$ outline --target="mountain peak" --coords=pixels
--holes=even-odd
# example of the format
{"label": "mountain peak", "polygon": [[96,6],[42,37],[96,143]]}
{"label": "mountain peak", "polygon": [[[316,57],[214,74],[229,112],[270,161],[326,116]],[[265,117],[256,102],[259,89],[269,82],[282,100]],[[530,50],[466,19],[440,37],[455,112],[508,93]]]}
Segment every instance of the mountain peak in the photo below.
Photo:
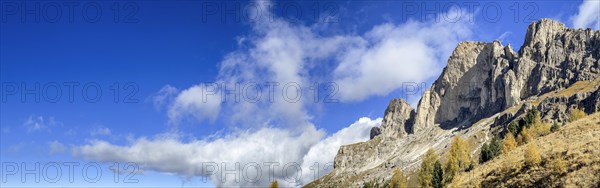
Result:
{"label": "mountain peak", "polygon": [[525,37],[525,41],[523,46],[532,46],[537,44],[544,45],[549,41],[554,39],[554,35],[563,31],[567,28],[564,24],[554,20],[546,18],[544,18],[538,21],[533,22],[529,25]]}

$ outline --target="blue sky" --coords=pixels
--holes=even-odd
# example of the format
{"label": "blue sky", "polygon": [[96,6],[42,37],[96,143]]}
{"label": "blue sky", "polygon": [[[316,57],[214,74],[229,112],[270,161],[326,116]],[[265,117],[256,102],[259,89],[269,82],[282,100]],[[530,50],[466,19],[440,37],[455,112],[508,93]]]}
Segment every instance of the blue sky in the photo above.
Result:
{"label": "blue sky", "polygon": [[[0,139],[3,186],[203,186],[259,186],[270,182],[265,162],[277,162],[273,177],[290,186],[302,185],[313,180],[312,164],[318,163],[320,175],[328,172],[326,164],[332,161],[340,144],[348,144],[368,139],[368,129],[379,124],[390,99],[402,97],[415,106],[420,95],[407,93],[405,86],[422,85],[426,88],[440,73],[454,47],[461,41],[489,41],[497,40],[518,50],[523,40],[528,24],[541,18],[556,19],[570,27],[599,29],[600,1],[535,1],[530,3],[521,1],[424,1],[305,1],[257,2],[235,1],[224,3],[217,1],[103,1],[72,2],[68,1],[4,1],[0,1],[0,77],[2,93],[0,116]],[[73,184],[64,178],[53,184],[43,179],[37,183],[30,174],[23,185],[20,180],[22,173],[11,168],[23,163],[31,170],[37,161],[43,167],[54,162],[78,162],[81,167],[92,162],[100,165],[103,175],[98,183],[92,184],[80,178],[83,174],[76,170]],[[201,168],[215,164],[220,168],[235,169],[235,163],[240,163],[242,169],[259,163],[264,173],[256,182],[226,180]],[[139,165],[134,175],[138,182],[126,184],[121,176],[116,184],[110,167],[115,161],[122,167],[131,161]],[[291,171],[300,177],[293,181],[281,169],[297,163],[303,173]],[[240,82],[240,88],[250,88],[249,93],[222,94],[224,88],[231,90]],[[248,100],[257,94],[250,82],[262,85],[258,103]],[[274,88],[273,101],[269,101],[266,83],[279,83]],[[299,91],[303,95],[296,99],[293,91]],[[320,92],[315,103],[314,91]],[[68,169],[62,165],[63,174]],[[242,100],[234,101],[236,95]]]}

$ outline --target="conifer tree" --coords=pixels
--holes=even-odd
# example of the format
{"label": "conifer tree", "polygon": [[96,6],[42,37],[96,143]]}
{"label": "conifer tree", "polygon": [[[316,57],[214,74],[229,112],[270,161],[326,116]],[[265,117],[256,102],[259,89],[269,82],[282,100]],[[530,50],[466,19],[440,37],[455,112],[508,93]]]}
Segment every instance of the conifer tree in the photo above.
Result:
{"label": "conifer tree", "polygon": [[441,165],[441,164],[438,159],[434,164],[434,168],[432,176],[432,187],[435,188],[442,188],[443,186],[443,173]]}

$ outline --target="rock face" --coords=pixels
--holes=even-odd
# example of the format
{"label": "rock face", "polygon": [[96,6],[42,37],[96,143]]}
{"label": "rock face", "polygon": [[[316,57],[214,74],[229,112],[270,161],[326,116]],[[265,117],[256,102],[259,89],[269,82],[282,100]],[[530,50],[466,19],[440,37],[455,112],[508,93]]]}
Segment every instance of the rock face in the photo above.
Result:
{"label": "rock face", "polygon": [[[528,28],[524,43],[517,54],[510,45],[504,46],[497,41],[489,42],[463,42],[458,45],[450,57],[447,65],[440,76],[424,94],[418,104],[417,110],[412,109],[410,105],[401,99],[393,99],[385,111],[384,118],[381,127],[381,134],[368,141],[340,147],[335,159],[334,172],[308,185],[318,187],[351,182],[347,185],[360,186],[362,182],[374,178],[391,177],[390,168],[400,165],[405,171],[418,167],[420,158],[428,148],[433,148],[440,153],[444,152],[451,137],[459,133],[486,141],[477,132],[486,132],[490,127],[510,121],[519,112],[506,112],[528,101],[540,100],[537,107],[542,113],[543,118],[564,121],[572,107],[584,108],[587,113],[600,111],[599,71],[600,47],[600,32],[589,29],[569,29],[564,24],[548,19],[543,19],[531,24]],[[566,92],[559,95],[549,95],[548,93],[560,91],[580,81],[588,81],[590,86],[586,85],[579,90]]]}
{"label": "rock face", "polygon": [[[407,102],[402,99],[393,99],[386,110],[381,127],[381,134],[377,136],[373,136],[368,142],[364,142],[351,145],[341,146],[334,160],[334,168],[344,169],[348,171],[362,171],[374,167],[366,165],[369,162],[375,162],[369,164],[379,164],[388,160],[389,156],[397,155],[398,149],[401,145],[403,138],[409,135],[411,129],[410,125],[412,125],[414,121],[415,113],[411,106]],[[371,132],[373,134],[373,128]]]}
{"label": "rock face", "polygon": [[381,134],[381,129],[378,127],[373,127],[370,131],[370,139],[372,139],[377,136]]}
{"label": "rock face", "polygon": [[451,56],[446,67],[441,75],[432,86],[429,96],[425,96],[419,103],[419,112],[424,111],[430,111],[419,116],[426,116],[425,121],[416,122],[423,131],[423,127],[432,126],[438,124],[444,128],[447,128],[462,124],[467,124],[500,111],[508,106],[518,103],[520,99],[518,93],[512,92],[504,92],[516,86],[514,73],[508,73],[516,56],[510,46],[503,47],[497,40],[491,43],[473,42],[466,42],[460,43]]}
{"label": "rock face", "polygon": [[448,60],[448,64],[441,75],[432,86],[430,92],[423,97],[419,104],[418,111],[428,111],[417,115],[416,131],[422,130],[426,127],[439,124],[443,127],[451,127],[462,124],[469,124],[484,117],[487,117],[516,104],[526,98],[561,89],[581,80],[593,80],[599,76],[598,61],[600,54],[600,35],[598,31],[586,30],[576,30],[567,28],[561,23],[547,19],[543,19],[530,25],[523,46],[517,55],[509,45],[505,47],[497,41],[491,43],[473,42],[461,42]]}
{"label": "rock face", "polygon": [[412,108],[407,102],[402,99],[393,99],[390,103],[385,111],[384,116],[381,127],[386,137],[403,137],[413,132],[412,127],[414,120],[415,112]]}
{"label": "rock face", "polygon": [[542,118],[551,121],[563,122],[567,121],[572,110],[576,108],[582,109],[589,114],[600,111],[600,79],[588,82],[586,81],[579,81],[577,86],[573,86],[569,89],[556,92],[549,93],[543,96],[537,108],[541,112]]}
{"label": "rock face", "polygon": [[592,80],[598,77],[599,71],[600,41],[600,33],[591,29],[581,30],[576,30],[567,28],[561,23],[552,20],[544,19],[529,26],[525,39],[525,43],[519,52],[522,58],[516,64],[517,79],[525,81],[521,90],[522,98],[536,95],[560,89],[582,80]]}

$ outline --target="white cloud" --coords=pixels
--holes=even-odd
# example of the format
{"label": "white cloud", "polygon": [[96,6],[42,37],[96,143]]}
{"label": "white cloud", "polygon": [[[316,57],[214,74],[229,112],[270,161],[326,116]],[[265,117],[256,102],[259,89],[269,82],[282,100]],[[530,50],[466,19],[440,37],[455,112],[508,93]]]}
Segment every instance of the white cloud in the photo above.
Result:
{"label": "white cloud", "polygon": [[90,135],[95,136],[107,136],[111,134],[111,130],[109,128],[101,126],[98,126],[91,130]]}
{"label": "white cloud", "polygon": [[[372,127],[380,126],[382,118],[372,120],[366,117],[359,118],[359,120],[347,127],[342,129],[311,147],[309,151],[303,156],[303,164],[302,166],[306,173],[303,176],[303,182],[308,183],[314,180],[313,172],[308,170],[316,163],[318,163],[320,167],[319,171],[319,175],[324,175],[333,170],[333,161],[338,151],[340,146],[369,140],[370,136],[370,131]],[[328,164],[332,166],[325,166]]]}
{"label": "white cloud", "polygon": [[[340,96],[342,100],[359,101],[374,95],[384,96],[395,90],[400,88],[406,83],[420,83],[425,82],[433,76],[438,75],[456,44],[470,35],[471,31],[471,24],[465,19],[453,23],[442,21],[427,21],[423,22],[411,21],[399,25],[389,24],[378,25],[361,38],[365,42],[358,43],[342,52],[338,58],[340,62],[334,72],[336,82],[340,87]],[[457,14],[458,9],[453,9],[446,14]],[[446,17],[444,14],[439,17]]]}
{"label": "white cloud", "polygon": [[221,101],[218,94],[214,95],[207,93],[208,86],[204,84],[200,84],[189,88],[179,93],[172,104],[170,106],[168,112],[168,116],[171,123],[175,123],[179,122],[183,118],[190,116],[195,118],[198,120],[202,120],[207,119],[212,121],[216,119],[219,113],[221,105]]}
{"label": "white cloud", "polygon": [[[126,146],[117,146],[101,140],[95,140],[86,145],[75,148],[75,154],[87,159],[101,161],[134,162],[140,164],[144,169],[177,174],[185,177],[198,176],[207,176],[220,187],[239,186],[263,186],[269,183],[269,168],[263,164],[267,162],[274,162],[280,165],[274,168],[274,176],[280,183],[290,186],[301,186],[313,180],[314,173],[311,169],[316,161],[321,169],[320,175],[326,174],[329,170],[323,170],[326,164],[332,162],[338,149],[342,145],[368,140],[370,128],[380,125],[381,118],[374,120],[367,118],[360,118],[357,122],[324,139],[325,134],[323,130],[316,130],[313,125],[303,126],[303,131],[298,134],[286,129],[272,128],[263,128],[253,132],[245,131],[232,134],[213,140],[195,140],[184,142],[174,136],[163,136],[152,139],[144,138],[138,138]],[[241,164],[236,173],[240,176],[240,182],[233,182],[233,175],[226,177],[226,182],[222,182],[223,162],[228,170],[235,169],[235,163]],[[255,168],[247,168],[244,172],[244,167],[253,163],[259,164],[262,171],[260,181],[254,183],[243,180],[244,175],[249,179],[255,179]],[[218,164],[219,172],[212,175],[202,170],[203,165],[210,165],[212,162]],[[302,174],[296,174],[295,167],[289,167],[287,176],[282,170],[287,165],[296,165],[302,170]],[[297,182],[290,180],[297,177],[301,179]]]}
{"label": "white cloud", "polygon": [[152,101],[155,108],[158,109],[162,108],[165,105],[171,103],[173,99],[179,91],[178,90],[178,89],[170,85],[165,85],[158,91],[156,95],[152,96]]}
{"label": "white cloud", "polygon": [[49,151],[51,155],[56,154],[60,154],[65,152],[66,151],[66,147],[61,143],[55,140],[54,141],[48,142],[49,150]]}
{"label": "white cloud", "polygon": [[[262,27],[254,27],[259,36],[247,40],[255,47],[248,49],[243,48],[228,55],[222,62],[218,82],[224,83],[227,87],[231,87],[236,83],[246,83],[253,82],[261,84],[274,82],[279,86],[273,86],[272,101],[269,95],[270,91],[264,87],[260,101],[252,102],[242,101],[238,103],[226,103],[231,115],[227,117],[234,125],[276,125],[284,127],[291,127],[304,123],[310,118],[305,109],[311,99],[307,92],[311,78],[306,73],[311,65],[307,60],[321,57],[331,51],[330,46],[337,46],[343,40],[335,39],[319,39],[306,27],[293,25],[279,20]],[[283,87],[287,84],[296,84],[300,86],[303,95],[299,101],[289,102],[283,98]]]}
{"label": "white cloud", "polygon": [[[263,166],[263,162],[275,162],[281,165],[275,169],[274,177],[283,180],[284,176],[281,170],[284,165],[295,162],[300,164],[305,153],[326,134],[321,130],[316,130],[313,125],[305,126],[303,133],[297,135],[285,129],[269,128],[263,128],[255,132],[239,132],[212,141],[204,140],[195,140],[185,143],[176,138],[166,137],[152,139],[140,138],[136,140],[128,146],[116,146],[106,142],[97,140],[75,149],[75,153],[91,160],[108,161],[136,162],[145,169],[178,174],[184,176],[209,176],[211,180],[221,187],[247,185],[256,185],[250,182],[242,181],[238,183],[232,181],[233,175],[226,178],[231,181],[221,182],[221,168],[216,176],[202,170],[203,164],[216,163],[222,168],[221,162],[226,164],[228,170],[234,169],[234,165],[237,161],[241,165],[237,173],[243,175],[240,171],[245,165],[254,162],[261,165],[262,175],[257,185],[265,185],[269,182],[268,177],[269,168]],[[256,171],[252,168],[244,172],[254,173]],[[255,177],[251,173],[245,177]],[[291,174],[287,177],[296,177]]]}
{"label": "white cloud", "polygon": [[48,129],[50,126],[54,126],[58,124],[54,117],[45,118],[42,116],[36,116],[30,115],[28,119],[23,123],[23,126],[27,129],[27,133],[29,133]]}
{"label": "white cloud", "polygon": [[590,28],[599,29],[600,27],[600,1],[596,0],[584,0],[580,6],[577,14],[571,17],[571,20],[573,24],[573,27],[578,28]]}

